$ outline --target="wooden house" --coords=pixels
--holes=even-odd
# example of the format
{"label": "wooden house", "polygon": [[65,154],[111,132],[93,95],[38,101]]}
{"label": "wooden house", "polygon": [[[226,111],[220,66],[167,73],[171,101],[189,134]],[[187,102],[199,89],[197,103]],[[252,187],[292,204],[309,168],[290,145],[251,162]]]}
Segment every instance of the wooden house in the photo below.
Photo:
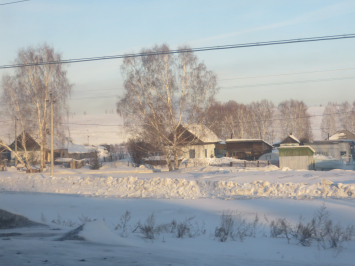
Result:
{"label": "wooden house", "polygon": [[261,156],[266,153],[271,153],[273,146],[263,140],[259,139],[227,139],[226,141],[226,145],[227,157],[230,157],[238,159],[247,160],[255,160],[259,158]]}
{"label": "wooden house", "polygon": [[180,125],[177,131],[180,136],[180,141],[182,144],[179,151],[179,156],[186,158],[210,158],[215,157],[216,145],[220,140],[217,135],[204,125],[199,125],[194,124],[190,125]]}
{"label": "wooden house", "polygon": [[226,143],[225,141],[221,141],[215,144],[215,157],[217,158],[221,158],[226,156]]}
{"label": "wooden house", "polygon": [[[40,155],[41,147],[34,137],[32,135],[25,131],[23,131],[23,132],[19,134],[13,142],[9,146],[14,153],[15,149],[15,142],[17,142],[17,152],[20,157],[24,156],[25,152],[25,148],[27,150],[29,162],[33,164],[39,163],[40,159]],[[10,159],[14,159],[14,154],[12,153]]]}
{"label": "wooden house", "polygon": [[287,137],[280,142],[280,146],[297,146],[301,144],[301,143],[291,132]]}

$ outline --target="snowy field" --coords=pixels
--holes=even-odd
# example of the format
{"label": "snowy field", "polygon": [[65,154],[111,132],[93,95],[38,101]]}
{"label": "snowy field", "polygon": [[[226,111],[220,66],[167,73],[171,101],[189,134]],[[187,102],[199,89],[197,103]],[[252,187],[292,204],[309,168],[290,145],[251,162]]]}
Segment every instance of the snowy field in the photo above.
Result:
{"label": "snowy field", "polygon": [[[271,223],[279,218],[287,220],[294,229],[301,217],[304,224],[310,222],[315,213],[324,204],[334,225],[341,223],[343,230],[350,224],[355,225],[355,172],[340,170],[326,172],[308,171],[294,171],[270,166],[263,168],[244,168],[208,166],[187,167],[173,172],[154,172],[150,169],[129,167],[124,164],[107,164],[99,170],[92,171],[87,168],[74,170],[55,167],[55,177],[51,178],[48,173],[34,174],[21,173],[13,168],[6,172],[0,172],[0,209],[25,216],[32,220],[50,226],[28,228],[0,229],[0,265],[179,265],[354,265],[355,240],[345,241],[336,248],[323,247],[316,241],[305,247],[296,239],[291,239],[289,244],[284,235],[271,237]],[[221,227],[221,217],[223,213],[232,215],[235,229],[247,227],[244,237],[227,238],[224,243],[216,233],[216,227]],[[155,227],[164,229],[154,231],[152,240],[136,226],[147,224],[147,218],[154,213]],[[83,229],[78,234],[83,240],[54,241],[85,222]],[[130,218],[124,227],[121,216],[130,211]],[[182,237],[178,237],[182,225],[189,228]],[[252,226],[258,213],[258,222]],[[177,226],[173,230],[174,219]]]}

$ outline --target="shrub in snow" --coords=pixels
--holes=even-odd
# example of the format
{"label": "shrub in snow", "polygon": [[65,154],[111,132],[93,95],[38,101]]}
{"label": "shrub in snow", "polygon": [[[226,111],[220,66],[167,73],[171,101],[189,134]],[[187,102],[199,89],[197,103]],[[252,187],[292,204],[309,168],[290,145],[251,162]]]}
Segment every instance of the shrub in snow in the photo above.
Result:
{"label": "shrub in snow", "polygon": [[95,170],[100,169],[101,165],[102,166],[100,162],[99,161],[98,153],[96,150],[95,153],[94,151],[91,159],[90,157],[90,168],[91,170]]}
{"label": "shrub in snow", "polygon": [[120,237],[128,237],[128,229],[131,227],[128,224],[131,218],[131,213],[128,211],[126,211],[120,218],[119,222],[115,228],[115,230],[121,229]]}
{"label": "shrub in snow", "polygon": [[192,220],[196,217],[194,216],[191,217],[187,218],[183,221],[177,223],[175,219],[174,218],[170,224],[170,232],[174,234],[177,238],[182,238],[186,236],[191,238],[194,237],[199,236],[206,233],[206,231],[204,227],[204,221],[200,227],[200,224],[196,221],[193,225]]}
{"label": "shrub in snow", "polygon": [[307,222],[301,217],[295,226],[293,226],[285,219],[280,218],[270,222],[270,237],[285,237],[289,244],[291,239],[293,239],[299,244],[303,246],[311,246],[314,241],[317,241],[319,247],[326,249],[330,248],[335,250],[336,256],[342,251],[342,242],[352,240],[355,234],[355,227],[352,225],[348,225],[347,227],[343,228],[340,223],[334,225],[333,221],[329,219],[329,215],[324,204],[315,212],[313,219]]}
{"label": "shrub in snow", "polygon": [[79,220],[81,224],[84,224],[92,221],[92,219],[87,216],[84,216],[83,214],[77,218],[79,219]]}
{"label": "shrub in snow", "polygon": [[53,223],[61,226],[74,227],[78,226],[78,224],[77,223],[70,220],[71,219],[66,220],[62,219],[60,214],[58,214],[57,219],[53,219],[52,222]]}
{"label": "shrub in snow", "polygon": [[274,238],[279,237],[285,237],[288,241],[289,244],[292,237],[292,227],[291,223],[286,220],[285,218],[283,219],[279,218],[279,219],[271,221],[270,226],[270,237]]}
{"label": "shrub in snow", "polygon": [[238,238],[241,242],[242,241],[248,236],[252,236],[252,224],[248,223],[241,213],[226,212],[223,212],[221,218],[221,223],[220,227],[216,227],[215,232],[215,237],[221,242],[225,242],[228,238],[229,237],[233,240],[237,240]]}
{"label": "shrub in snow", "polygon": [[155,239],[160,233],[165,232],[169,232],[169,230],[170,224],[164,224],[156,225],[155,216],[155,215],[153,212],[146,220],[143,225],[140,221],[138,222],[136,228],[131,232],[136,232],[134,231],[139,230],[140,234],[141,232],[145,238],[150,239]]}

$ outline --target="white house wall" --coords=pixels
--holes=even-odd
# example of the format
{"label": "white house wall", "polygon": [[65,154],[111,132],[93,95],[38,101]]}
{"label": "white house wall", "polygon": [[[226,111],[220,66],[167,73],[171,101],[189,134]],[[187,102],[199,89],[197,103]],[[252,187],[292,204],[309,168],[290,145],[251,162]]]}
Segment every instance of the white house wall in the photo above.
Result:
{"label": "white house wall", "polygon": [[351,155],[351,152],[349,143],[345,142],[341,143],[339,143],[333,144],[335,143],[313,144],[312,143],[306,144],[311,147],[315,150],[316,154],[321,154],[325,155],[330,156],[338,160],[340,160],[342,159],[340,153],[345,151],[347,156]]}
{"label": "white house wall", "polygon": [[195,158],[206,158],[205,153],[206,148],[207,150],[207,158],[215,157],[215,144],[207,144],[203,145],[192,145],[186,146],[181,148],[182,154],[182,156],[186,158],[190,158],[190,150],[195,150]]}

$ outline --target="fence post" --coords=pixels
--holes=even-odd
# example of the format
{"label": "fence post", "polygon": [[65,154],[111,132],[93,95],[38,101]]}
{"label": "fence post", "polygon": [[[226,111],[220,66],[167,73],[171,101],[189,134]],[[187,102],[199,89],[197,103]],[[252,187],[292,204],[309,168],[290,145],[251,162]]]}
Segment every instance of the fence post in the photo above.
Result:
{"label": "fence post", "polygon": [[259,160],[257,162],[257,167],[260,167]]}
{"label": "fence post", "polygon": [[233,162],[230,162],[230,167],[234,166],[233,165]]}
{"label": "fence post", "polygon": [[268,165],[270,165],[270,161],[268,159]]}
{"label": "fence post", "polygon": [[246,161],[244,161],[244,167],[246,167]]}

